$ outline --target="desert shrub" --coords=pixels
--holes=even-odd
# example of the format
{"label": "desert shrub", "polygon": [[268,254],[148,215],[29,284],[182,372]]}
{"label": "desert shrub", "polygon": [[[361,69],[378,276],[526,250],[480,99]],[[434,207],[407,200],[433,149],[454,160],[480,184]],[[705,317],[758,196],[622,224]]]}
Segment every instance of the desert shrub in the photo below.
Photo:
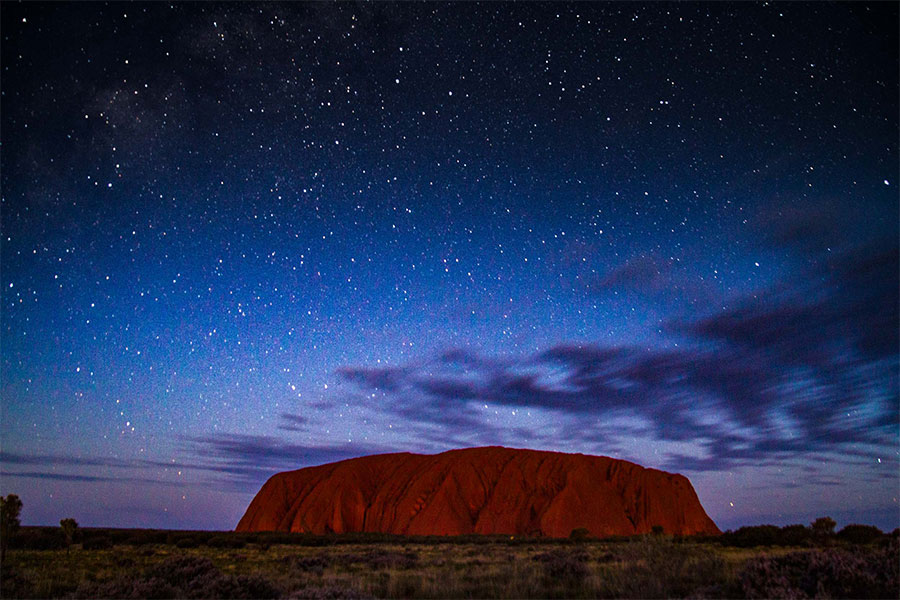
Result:
{"label": "desert shrub", "polygon": [[900,563],[896,544],[889,547],[863,552],[850,552],[834,549],[803,551],[780,556],[762,556],[748,560],[740,576],[742,588],[747,598],[897,598],[900,593]]}
{"label": "desert shrub", "polygon": [[209,558],[189,555],[175,555],[149,568],[145,575],[147,579],[159,578],[181,588],[190,587],[194,581],[204,578],[211,574],[220,572]]}
{"label": "desert shrub", "polygon": [[223,548],[238,549],[246,547],[246,542],[244,538],[226,535],[217,535],[219,536],[214,536],[206,540],[206,545],[212,548]]}
{"label": "desert shrub", "polygon": [[373,597],[364,594],[353,588],[338,584],[331,583],[321,586],[304,587],[291,592],[288,598],[294,600],[368,600]]}
{"label": "desert shrub", "polygon": [[555,550],[534,556],[534,560],[543,563],[543,574],[546,581],[560,583],[567,586],[572,585],[578,586],[583,583],[588,574],[587,562],[588,556],[584,551],[570,551],[563,549],[555,549]]}
{"label": "desert shrub", "polygon": [[371,568],[376,570],[381,569],[410,569],[417,566],[419,558],[417,554],[413,552],[403,552],[405,553],[386,551],[382,552],[374,551],[366,554],[366,564]]}
{"label": "desert shrub", "polygon": [[195,548],[199,546],[199,541],[192,537],[182,537],[176,540],[174,545],[178,548],[184,549]]}
{"label": "desert shrub", "polygon": [[8,563],[4,563],[0,569],[0,598],[26,598],[35,596],[34,587],[30,579],[23,575],[15,568],[11,568]]}
{"label": "desert shrub", "polygon": [[855,524],[851,524],[846,526],[838,532],[837,537],[843,541],[855,544],[868,544],[881,539],[885,535],[882,531],[876,527],[867,525]]}
{"label": "desert shrub", "polygon": [[278,598],[280,595],[277,589],[265,578],[258,574],[244,575],[224,575],[220,573],[217,577],[212,577],[204,587],[202,593],[188,596],[192,598],[223,598],[246,599]]}
{"label": "desert shrub", "polygon": [[833,535],[836,523],[831,517],[821,517],[814,520],[810,525],[811,530],[815,536],[826,537]]}
{"label": "desert shrub", "polygon": [[811,542],[812,534],[810,529],[800,524],[795,524],[782,527],[779,533],[779,543],[784,546],[800,546],[807,545]]}
{"label": "desert shrub", "polygon": [[83,542],[82,546],[84,550],[103,550],[110,549],[114,546],[112,540],[106,536],[94,536],[90,537],[86,537]]}
{"label": "desert shrub", "polygon": [[75,598],[83,599],[106,598],[141,599],[159,600],[178,597],[179,590],[159,579],[148,580],[121,577],[110,581],[100,583],[92,582],[81,582],[74,594]]}
{"label": "desert shrub", "polygon": [[290,562],[291,566],[296,569],[305,572],[321,575],[329,565],[329,561],[321,556],[309,556],[305,557],[291,557]]}
{"label": "desert shrub", "polygon": [[335,564],[346,566],[356,563],[367,563],[367,556],[359,553],[342,553],[344,554],[335,555],[331,557]]}
{"label": "desert shrub", "polygon": [[0,497],[0,561],[5,557],[10,541],[20,529],[20,521],[19,516],[23,503],[16,494],[10,494],[5,497]]}
{"label": "desert shrub", "polygon": [[85,582],[80,585],[75,595],[79,598],[182,598],[196,599],[229,598],[279,598],[279,592],[269,581],[258,575],[237,575],[223,574],[208,558],[181,555],[172,557],[148,569],[142,577],[122,577],[110,581],[98,583]]}
{"label": "desert shrub", "polygon": [[168,534],[164,531],[142,530],[133,533],[124,539],[122,543],[134,546],[140,546],[154,544],[167,544]]}
{"label": "desert shrub", "polygon": [[117,568],[122,569],[130,569],[135,566],[135,560],[128,556],[118,555],[112,558],[113,563]]}
{"label": "desert shrub", "polygon": [[727,531],[720,536],[720,544],[727,546],[743,547],[770,546],[779,544],[780,540],[780,530],[777,526],[771,525],[761,525],[759,526],[750,526],[742,527],[735,531]]}
{"label": "desert shrub", "polygon": [[320,547],[333,545],[337,542],[333,537],[304,533],[278,532],[262,532],[253,534],[253,538],[257,541],[265,541],[273,545],[277,544],[286,545],[308,547]]}
{"label": "desert shrub", "polygon": [[80,532],[78,529],[78,525],[76,520],[72,518],[66,518],[61,520],[60,521],[60,527],[64,537],[66,546],[68,552],[69,548],[76,540],[76,536],[80,537]]}
{"label": "desert shrub", "polygon": [[665,598],[695,596],[731,596],[726,576],[727,571],[724,561],[718,554],[708,548],[686,543],[677,545],[666,536],[642,536],[619,549],[619,554],[622,564],[611,579],[612,589],[606,590],[613,596],[627,598]]}
{"label": "desert shrub", "polygon": [[307,534],[284,532],[263,532],[255,534],[258,542],[264,540],[271,544],[310,546],[317,544],[310,543],[313,538],[321,541],[318,545],[325,545],[325,542],[318,536],[312,536]]}
{"label": "desert shrub", "polygon": [[20,530],[13,538],[10,542],[10,547],[31,550],[55,550],[65,548],[65,540],[60,530],[55,528],[30,528]]}
{"label": "desert shrub", "polygon": [[166,533],[166,544],[180,548],[195,548],[205,544],[212,538],[223,536],[224,534],[209,535],[209,532],[189,531],[171,531]]}
{"label": "desert shrub", "polygon": [[345,553],[332,557],[334,563],[344,566],[348,566],[354,564],[363,564],[372,570],[387,569],[396,569],[400,570],[413,568],[419,565],[419,557],[417,553],[409,551],[404,552],[400,552],[388,550],[370,550],[362,554],[358,553]]}

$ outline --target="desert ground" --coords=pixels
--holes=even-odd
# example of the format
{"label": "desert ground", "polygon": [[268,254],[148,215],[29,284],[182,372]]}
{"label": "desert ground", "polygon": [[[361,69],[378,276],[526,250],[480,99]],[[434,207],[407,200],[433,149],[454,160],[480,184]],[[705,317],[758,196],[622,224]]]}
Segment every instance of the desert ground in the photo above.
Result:
{"label": "desert ground", "polygon": [[593,540],[576,531],[569,539],[521,538],[511,536],[415,537],[354,534],[319,536],[299,534],[82,529],[69,544],[58,528],[23,527],[11,543],[2,567],[2,598],[423,598],[806,598],[896,598],[900,592],[897,531],[887,535],[862,525],[819,536],[813,529],[799,525],[781,528],[771,526],[749,527],[706,538],[681,538],[660,533],[617,539]]}

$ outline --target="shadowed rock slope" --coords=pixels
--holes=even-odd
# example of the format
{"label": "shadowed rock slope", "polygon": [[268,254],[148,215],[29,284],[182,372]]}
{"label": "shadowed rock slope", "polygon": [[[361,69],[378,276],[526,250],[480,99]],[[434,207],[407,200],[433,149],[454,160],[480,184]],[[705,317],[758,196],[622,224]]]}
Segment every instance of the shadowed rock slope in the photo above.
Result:
{"label": "shadowed rock slope", "polygon": [[719,529],[705,513],[689,480],[684,476],[642,467],[630,462],[605,457],[493,447],[451,450],[434,456],[403,453],[368,456],[274,475],[261,488],[237,526],[237,531],[281,531],[322,533],[371,532],[417,535],[506,534],[564,537],[581,526],[597,536],[628,535],[648,532],[658,524],[669,534],[719,534]]}

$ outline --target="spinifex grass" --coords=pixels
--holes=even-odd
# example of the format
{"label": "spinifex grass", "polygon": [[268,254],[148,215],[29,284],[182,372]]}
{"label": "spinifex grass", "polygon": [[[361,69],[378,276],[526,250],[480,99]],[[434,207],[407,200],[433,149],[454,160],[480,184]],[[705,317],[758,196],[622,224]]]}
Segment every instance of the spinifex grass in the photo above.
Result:
{"label": "spinifex grass", "polygon": [[[798,548],[737,549],[661,536],[647,536],[619,542],[585,541],[575,543],[552,540],[438,540],[362,542],[331,538],[304,545],[272,543],[273,539],[233,538],[187,548],[174,538],[171,544],[118,544],[109,549],[86,550],[76,545],[67,557],[66,550],[11,550],[2,567],[2,597],[283,597],[340,598],[367,597],[440,598],[745,597],[761,590],[793,590],[790,581],[767,587],[759,579],[770,571],[780,577],[794,572],[777,562],[759,562],[760,557],[778,558],[802,550]],[[886,540],[878,545],[829,550],[829,562],[807,557],[823,569],[841,559],[840,551],[868,556],[851,572],[858,581],[868,581],[857,572],[869,568],[883,590],[896,591],[896,575],[891,575],[889,561],[896,563],[897,544]],[[800,589],[808,589],[808,582],[799,582]]]}

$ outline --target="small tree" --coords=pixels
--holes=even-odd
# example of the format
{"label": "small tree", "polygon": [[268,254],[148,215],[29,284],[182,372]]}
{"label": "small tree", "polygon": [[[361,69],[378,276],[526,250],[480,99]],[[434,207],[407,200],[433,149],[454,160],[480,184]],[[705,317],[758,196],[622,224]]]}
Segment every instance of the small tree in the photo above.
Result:
{"label": "small tree", "polygon": [[6,498],[0,497],[0,560],[4,559],[9,543],[10,538],[16,533],[20,525],[19,515],[22,507],[22,503],[18,496],[14,494],[9,494]]}
{"label": "small tree", "polygon": [[836,525],[835,521],[829,517],[820,517],[811,523],[811,527],[814,532],[825,535],[831,535],[834,533],[834,529]]}
{"label": "small tree", "polygon": [[880,539],[884,536],[884,533],[876,527],[868,525],[856,524],[849,524],[837,533],[837,537],[842,540],[854,544],[868,544]]}
{"label": "small tree", "polygon": [[819,541],[823,541],[834,536],[834,530],[837,523],[829,517],[820,517],[811,523],[811,528],[813,536]]}
{"label": "small tree", "polygon": [[71,518],[61,519],[60,524],[61,528],[66,540],[67,549],[67,553],[69,552],[69,548],[73,542],[78,525],[75,519]]}

